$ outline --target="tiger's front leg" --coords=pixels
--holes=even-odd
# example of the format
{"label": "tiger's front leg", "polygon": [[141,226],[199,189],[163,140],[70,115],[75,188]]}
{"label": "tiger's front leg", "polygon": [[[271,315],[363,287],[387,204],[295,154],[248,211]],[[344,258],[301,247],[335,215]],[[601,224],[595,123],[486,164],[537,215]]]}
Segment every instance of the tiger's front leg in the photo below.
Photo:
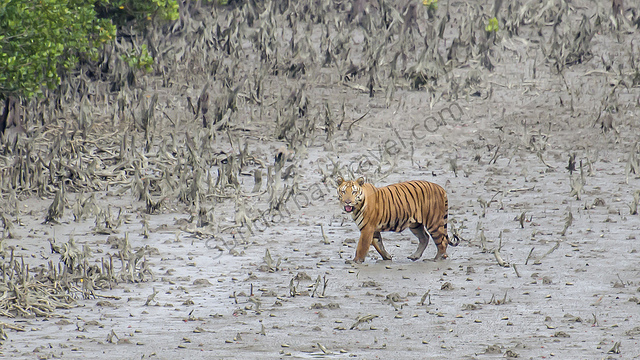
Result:
{"label": "tiger's front leg", "polygon": [[384,247],[382,239],[381,234],[379,231],[375,231],[373,237],[373,245],[380,255],[382,256],[383,260],[391,260],[392,256],[388,253]]}
{"label": "tiger's front leg", "polygon": [[359,241],[356,249],[356,253],[353,261],[356,263],[360,263],[364,262],[365,257],[369,250],[373,240],[374,230],[373,228],[364,228],[361,229]]}

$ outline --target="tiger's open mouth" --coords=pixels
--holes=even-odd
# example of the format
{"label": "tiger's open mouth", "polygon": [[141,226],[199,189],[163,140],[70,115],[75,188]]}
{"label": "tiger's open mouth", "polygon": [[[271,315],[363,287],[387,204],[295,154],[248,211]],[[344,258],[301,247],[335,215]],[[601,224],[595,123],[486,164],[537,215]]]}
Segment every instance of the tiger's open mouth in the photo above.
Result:
{"label": "tiger's open mouth", "polygon": [[345,204],[344,210],[348,213],[352,212],[354,208],[352,207],[354,206],[346,205]]}

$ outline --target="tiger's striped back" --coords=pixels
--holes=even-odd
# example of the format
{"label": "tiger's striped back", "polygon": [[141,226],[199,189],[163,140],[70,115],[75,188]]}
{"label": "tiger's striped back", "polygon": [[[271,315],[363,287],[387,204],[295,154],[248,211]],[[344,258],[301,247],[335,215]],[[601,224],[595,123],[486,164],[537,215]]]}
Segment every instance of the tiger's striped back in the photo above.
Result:
{"label": "tiger's striped back", "polygon": [[376,194],[376,203],[382,205],[377,207],[379,211],[377,228],[381,231],[390,231],[401,232],[407,228],[412,224],[419,223],[424,224],[429,228],[430,224],[437,224],[441,219],[444,223],[444,228],[447,229],[448,207],[448,201],[446,193],[442,187],[436,184],[425,181],[420,181],[416,180],[390,185],[377,189]]}

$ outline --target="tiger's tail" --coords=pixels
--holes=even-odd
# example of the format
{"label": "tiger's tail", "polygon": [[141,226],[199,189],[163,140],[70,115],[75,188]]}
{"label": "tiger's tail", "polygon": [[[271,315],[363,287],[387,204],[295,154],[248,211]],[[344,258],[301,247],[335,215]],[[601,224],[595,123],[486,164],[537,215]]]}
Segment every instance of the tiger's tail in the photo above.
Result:
{"label": "tiger's tail", "polygon": [[461,239],[457,234],[453,233],[452,232],[452,237],[453,237],[455,241],[453,243],[449,237],[449,245],[453,246],[454,247],[458,246],[461,240]]}
{"label": "tiger's tail", "polygon": [[448,244],[454,247],[458,246],[461,240],[461,239],[457,234],[457,232],[452,232],[452,236],[454,240],[455,241],[451,241],[451,237],[449,237],[448,232],[448,198],[445,192],[445,199],[444,203],[446,211],[443,217],[444,219],[444,226],[446,237],[448,241]]}

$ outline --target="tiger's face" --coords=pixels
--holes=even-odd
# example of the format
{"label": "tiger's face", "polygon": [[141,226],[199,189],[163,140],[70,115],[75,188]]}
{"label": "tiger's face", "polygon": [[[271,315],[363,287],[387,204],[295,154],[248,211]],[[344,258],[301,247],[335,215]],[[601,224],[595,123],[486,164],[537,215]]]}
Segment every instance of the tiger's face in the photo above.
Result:
{"label": "tiger's face", "polygon": [[364,201],[364,192],[362,186],[364,183],[364,179],[361,177],[354,181],[345,181],[344,179],[340,178],[337,179],[338,187],[337,189],[340,202],[346,212],[349,213],[353,212],[355,209],[360,207]]}

